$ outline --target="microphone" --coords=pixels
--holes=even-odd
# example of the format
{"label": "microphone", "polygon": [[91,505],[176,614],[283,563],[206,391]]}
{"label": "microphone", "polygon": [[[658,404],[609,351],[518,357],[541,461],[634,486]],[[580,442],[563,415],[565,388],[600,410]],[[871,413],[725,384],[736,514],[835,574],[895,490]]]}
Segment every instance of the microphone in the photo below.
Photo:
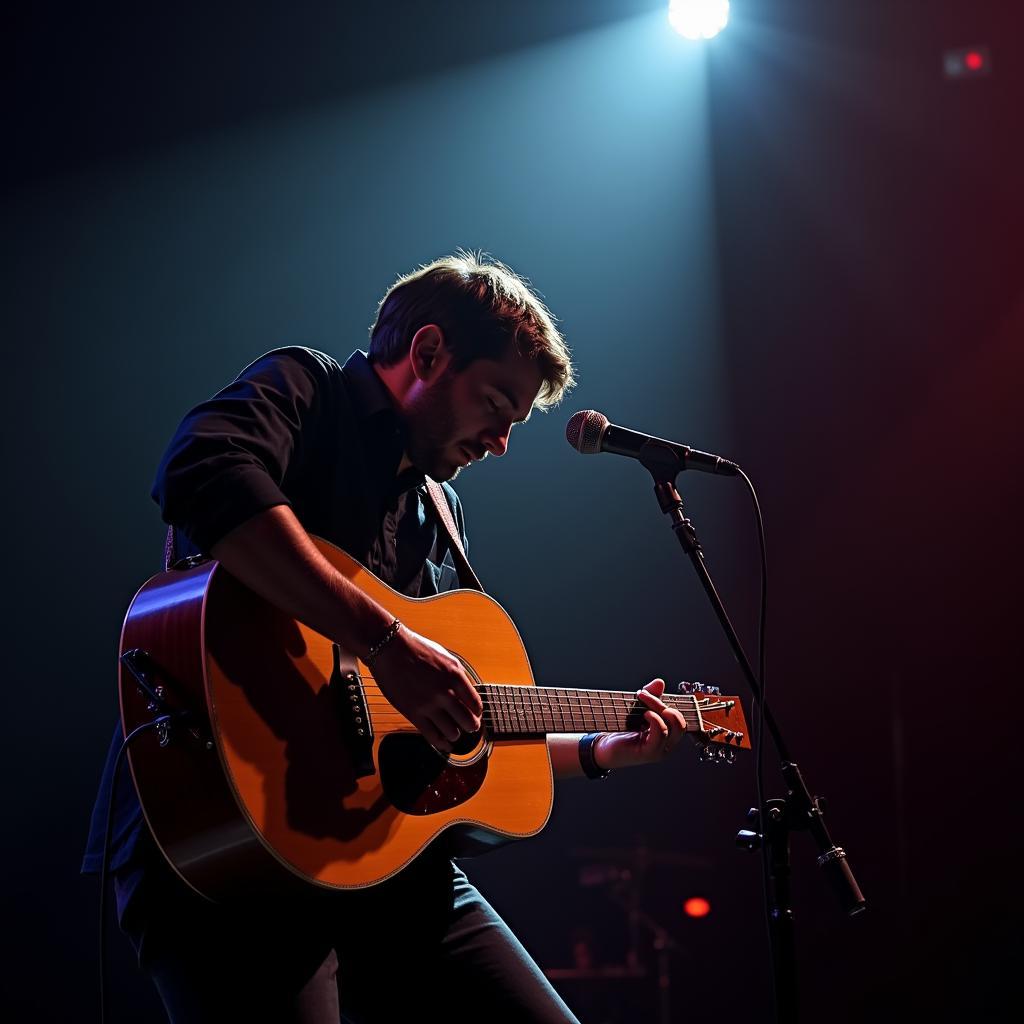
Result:
{"label": "microphone", "polygon": [[680,470],[693,470],[723,475],[735,475],[740,472],[738,465],[717,455],[701,451],[679,443],[659,438],[612,424],[602,413],[592,410],[576,412],[567,423],[566,436],[568,443],[581,454],[593,454],[604,452],[635,458],[645,464],[651,457],[671,452],[678,461]]}

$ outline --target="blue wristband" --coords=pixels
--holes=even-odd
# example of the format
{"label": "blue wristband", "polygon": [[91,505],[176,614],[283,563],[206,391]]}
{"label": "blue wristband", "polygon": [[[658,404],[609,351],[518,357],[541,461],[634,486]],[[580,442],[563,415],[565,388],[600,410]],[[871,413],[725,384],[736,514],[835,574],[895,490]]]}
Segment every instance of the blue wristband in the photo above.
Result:
{"label": "blue wristband", "polygon": [[597,732],[584,735],[579,742],[579,757],[581,766],[585,775],[591,779],[601,779],[610,774],[611,769],[601,769],[596,761],[593,748],[596,741],[605,733]]}

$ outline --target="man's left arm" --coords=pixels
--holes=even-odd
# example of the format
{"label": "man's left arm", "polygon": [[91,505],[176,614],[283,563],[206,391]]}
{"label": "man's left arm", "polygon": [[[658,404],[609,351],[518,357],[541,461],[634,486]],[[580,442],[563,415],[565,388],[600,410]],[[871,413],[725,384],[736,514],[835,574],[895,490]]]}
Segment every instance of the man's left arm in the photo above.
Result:
{"label": "man's left arm", "polygon": [[[684,719],[678,710],[669,708],[660,699],[665,689],[664,680],[654,679],[636,693],[638,697],[647,707],[645,714],[647,726],[639,731],[602,733],[595,741],[591,749],[594,763],[599,769],[608,771],[656,762],[664,758],[681,740],[686,728]],[[581,777],[585,774],[580,758],[580,741],[583,734],[575,733],[548,734],[547,743],[555,778]],[[446,490],[454,497],[454,515],[464,550],[469,549],[461,500],[452,487]]]}
{"label": "man's left arm", "polygon": [[[595,765],[602,770],[614,770],[656,762],[664,758],[681,740],[686,730],[685,721],[677,709],[669,708],[661,699],[666,686],[662,679],[655,679],[637,692],[638,699],[646,705],[645,717],[648,722],[644,729],[635,731],[602,733],[595,741],[591,751]],[[580,734],[559,734],[549,734],[547,740],[554,773],[557,778],[579,777],[585,774],[580,759]]]}

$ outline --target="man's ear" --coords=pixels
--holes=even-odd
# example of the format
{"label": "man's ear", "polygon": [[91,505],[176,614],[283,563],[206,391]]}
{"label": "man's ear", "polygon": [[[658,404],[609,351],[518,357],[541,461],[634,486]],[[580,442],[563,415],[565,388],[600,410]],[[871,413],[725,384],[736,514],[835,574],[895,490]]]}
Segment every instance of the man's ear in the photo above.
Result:
{"label": "man's ear", "polygon": [[433,384],[446,372],[452,360],[452,354],[445,342],[443,331],[438,325],[430,324],[418,329],[411,340],[409,354],[409,364],[416,379],[425,384]]}

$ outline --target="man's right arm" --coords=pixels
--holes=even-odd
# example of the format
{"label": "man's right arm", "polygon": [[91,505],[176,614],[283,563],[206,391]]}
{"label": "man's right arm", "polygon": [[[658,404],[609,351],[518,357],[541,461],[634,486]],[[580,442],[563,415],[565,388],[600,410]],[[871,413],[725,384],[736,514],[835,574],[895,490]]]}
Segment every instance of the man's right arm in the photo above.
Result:
{"label": "man's right arm", "polygon": [[[282,504],[263,510],[240,524],[213,545],[209,553],[246,586],[288,614],[362,658],[384,636],[394,617],[334,568],[318,550],[288,505]],[[385,696],[437,749],[448,749],[461,732],[477,731],[483,704],[459,661],[449,651],[403,626],[374,660],[373,673]]]}

